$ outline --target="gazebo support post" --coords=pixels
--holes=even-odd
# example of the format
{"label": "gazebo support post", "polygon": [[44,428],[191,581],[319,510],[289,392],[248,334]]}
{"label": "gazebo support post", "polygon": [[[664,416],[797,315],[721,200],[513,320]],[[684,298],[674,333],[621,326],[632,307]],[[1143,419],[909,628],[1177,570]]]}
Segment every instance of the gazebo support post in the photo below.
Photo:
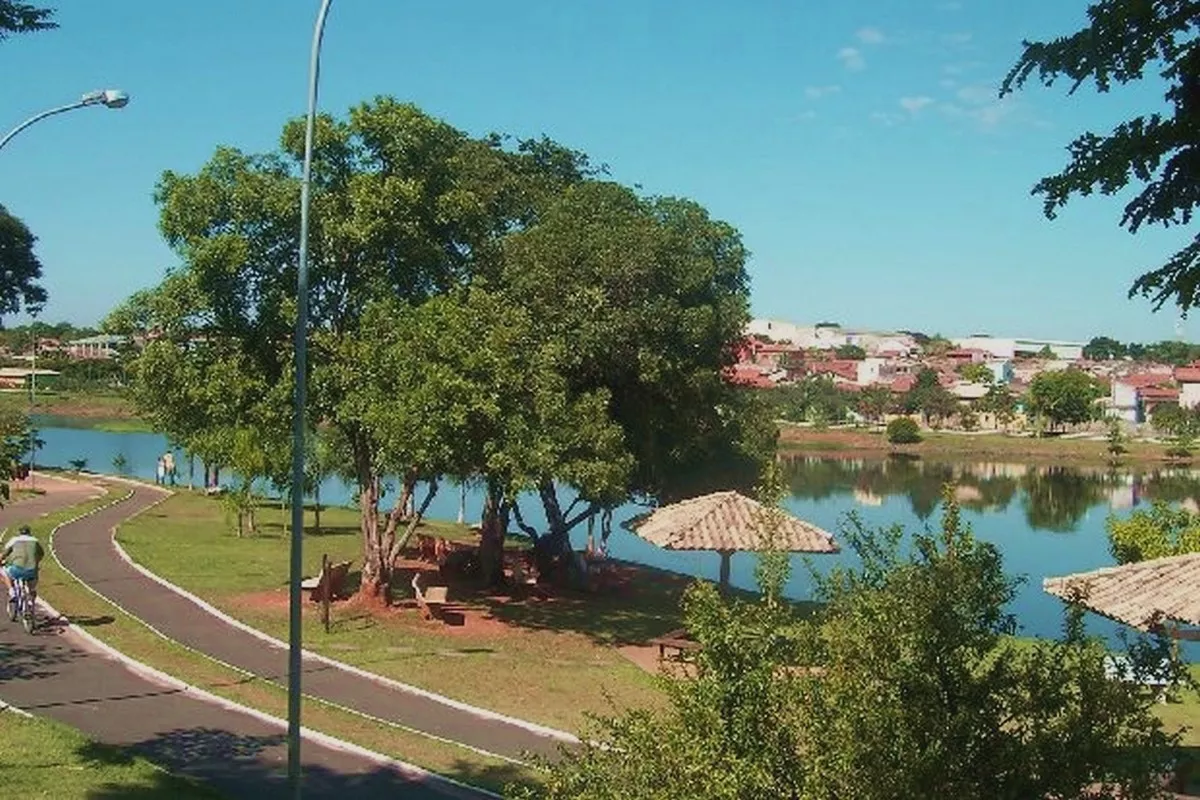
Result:
{"label": "gazebo support post", "polygon": [[733,551],[726,550],[717,551],[720,557],[719,580],[719,590],[723,593],[728,593],[730,589],[731,559]]}

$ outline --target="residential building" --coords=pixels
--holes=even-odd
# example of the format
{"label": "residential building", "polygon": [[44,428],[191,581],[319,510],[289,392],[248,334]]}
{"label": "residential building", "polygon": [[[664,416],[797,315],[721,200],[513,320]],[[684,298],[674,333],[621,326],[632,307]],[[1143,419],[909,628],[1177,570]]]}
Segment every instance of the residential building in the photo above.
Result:
{"label": "residential building", "polygon": [[1186,408],[1194,408],[1200,405],[1200,361],[1188,366],[1175,368],[1172,376],[1180,388],[1179,401],[1180,406]]}
{"label": "residential building", "polygon": [[112,359],[117,353],[117,348],[127,341],[126,337],[114,335],[103,334],[70,341],[63,349],[74,359]]}
{"label": "residential building", "polygon": [[41,369],[36,370],[22,367],[2,367],[0,371],[0,388],[7,389],[25,389],[31,386],[31,376],[36,375],[36,386],[51,388],[57,381],[61,373],[55,370]]}

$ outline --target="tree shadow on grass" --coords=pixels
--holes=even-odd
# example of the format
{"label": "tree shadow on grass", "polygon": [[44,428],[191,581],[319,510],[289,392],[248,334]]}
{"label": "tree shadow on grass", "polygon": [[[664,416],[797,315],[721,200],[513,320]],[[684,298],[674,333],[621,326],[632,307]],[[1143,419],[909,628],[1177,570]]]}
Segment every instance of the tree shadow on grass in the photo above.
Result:
{"label": "tree shadow on grass", "polygon": [[[291,797],[286,780],[286,745],[284,734],[243,735],[213,728],[177,729],[124,748],[89,743],[79,750],[79,755],[94,764],[127,764],[139,755],[171,772],[204,782],[209,794],[172,791],[189,784],[167,774],[147,788],[110,785],[96,789],[87,796],[96,800],[163,797],[252,797],[256,800],[284,800]],[[404,797],[415,800],[482,799],[481,793],[384,766],[374,766],[364,759],[323,748],[307,741],[302,744],[304,797],[349,800]],[[449,776],[460,781],[484,781],[497,788],[521,775],[513,768],[483,768],[460,761]]]}

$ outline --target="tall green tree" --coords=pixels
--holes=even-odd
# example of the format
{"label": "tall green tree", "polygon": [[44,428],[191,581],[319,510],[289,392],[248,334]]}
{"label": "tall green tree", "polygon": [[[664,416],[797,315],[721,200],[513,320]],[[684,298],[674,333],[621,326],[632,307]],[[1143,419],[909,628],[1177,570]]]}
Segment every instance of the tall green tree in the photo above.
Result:
{"label": "tall green tree", "polygon": [[1083,347],[1083,355],[1086,359],[1098,361],[1113,360],[1125,357],[1128,353],[1126,346],[1120,342],[1108,336],[1098,336],[1093,338]]}
{"label": "tall green tree", "polygon": [[979,363],[965,363],[956,368],[956,371],[963,380],[973,383],[985,384],[991,384],[995,379],[995,375],[992,369],[985,364]]}
{"label": "tall green tree", "polygon": [[1026,403],[1029,413],[1046,418],[1052,426],[1072,425],[1090,421],[1096,418],[1097,411],[1095,401],[1102,396],[1103,390],[1093,377],[1080,370],[1068,369],[1038,373],[1030,383]]}
{"label": "tall green tree", "polygon": [[1182,508],[1176,508],[1163,501],[1156,501],[1149,510],[1139,509],[1123,520],[1111,514],[1105,522],[1112,554],[1119,564],[1124,564],[1164,557],[1200,552],[1200,516]]}
{"label": "tall green tree", "polygon": [[[1045,214],[1052,219],[1071,198],[1098,192],[1111,196],[1136,187],[1138,192],[1125,205],[1120,224],[1134,234],[1146,225],[1189,226],[1200,197],[1196,177],[1200,154],[1200,53],[1195,22],[1200,13],[1198,0],[1098,0],[1087,7],[1088,25],[1072,34],[1043,41],[1025,41],[1021,56],[1004,81],[1001,96],[1022,88],[1032,77],[1049,87],[1061,80],[1068,83],[1070,94],[1088,82],[1101,92],[1154,75],[1165,88],[1166,111],[1151,107],[1104,134],[1084,132],[1069,145],[1069,163],[1059,174],[1043,178],[1032,190],[1043,197]],[[1133,284],[1129,293],[1151,297],[1156,309],[1171,300],[1184,312],[1200,300],[1200,240],[1197,236],[1166,263],[1143,274]]]}
{"label": "tall green tree", "polygon": [[0,0],[0,42],[11,35],[57,28],[57,24],[54,20],[54,9],[41,7],[26,3],[12,0]]}
{"label": "tall green tree", "polygon": [[36,238],[24,223],[0,205],[0,315],[17,314],[23,307],[33,313],[40,311],[47,298],[46,290],[38,283],[42,275],[42,265],[35,252]]}
{"label": "tall green tree", "polygon": [[[501,522],[521,489],[534,488],[550,525],[539,552],[565,555],[570,528],[615,502],[613,475],[623,475],[618,494],[659,501],[751,483],[773,450],[775,432],[756,397],[726,384],[722,376],[748,317],[745,254],[736,231],[687,200],[643,197],[599,177],[584,157],[545,139],[512,143],[498,135],[475,139],[409,105],[380,98],[353,108],[345,121],[323,116],[318,122],[310,243],[311,334],[309,387],[311,426],[331,426],[345,444],[357,487],[364,547],[363,592],[385,592],[406,509],[418,483],[435,492],[439,477],[476,478],[488,487]],[[191,388],[212,364],[199,356],[215,352],[249,376],[232,396],[244,399],[238,419],[287,417],[291,381],[291,334],[295,311],[296,202],[304,126],[288,123],[279,152],[256,156],[223,146],[196,175],[164,174],[157,191],[162,231],[184,264],[161,288],[119,314],[169,344],[146,351],[170,363],[153,374],[161,397],[176,374]],[[213,398],[188,387],[176,409],[160,413],[182,427],[194,418],[202,431],[230,415],[199,402]],[[504,342],[504,347],[482,347],[479,364],[453,360],[469,338],[438,337],[440,325]],[[399,476],[402,486],[390,511],[380,510],[382,478]],[[470,366],[472,399],[454,379],[454,368]],[[488,403],[507,410],[500,424],[481,410]],[[425,382],[425,373],[439,370],[445,379]]]}

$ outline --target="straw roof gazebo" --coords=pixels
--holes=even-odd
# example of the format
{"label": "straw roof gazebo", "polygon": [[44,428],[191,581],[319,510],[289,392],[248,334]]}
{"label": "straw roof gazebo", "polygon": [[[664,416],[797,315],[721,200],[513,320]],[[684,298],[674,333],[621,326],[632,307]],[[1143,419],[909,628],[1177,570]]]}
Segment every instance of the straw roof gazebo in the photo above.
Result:
{"label": "straw roof gazebo", "polygon": [[662,548],[672,550],[714,551],[720,555],[720,587],[725,590],[729,587],[731,558],[734,552],[763,550],[768,525],[774,512],[778,521],[772,543],[774,549],[789,552],[835,553],[840,550],[832,535],[816,526],[780,510],[769,509],[756,501],[735,491],[723,491],[686,500],[662,507],[629,521],[626,526],[642,538]]}
{"label": "straw roof gazebo", "polygon": [[1065,576],[1044,579],[1044,590],[1067,601],[1076,601],[1099,614],[1144,631],[1168,621],[1176,623],[1172,635],[1183,640],[1200,638],[1196,630],[1178,630],[1177,625],[1200,626],[1200,552],[1155,559]]}

